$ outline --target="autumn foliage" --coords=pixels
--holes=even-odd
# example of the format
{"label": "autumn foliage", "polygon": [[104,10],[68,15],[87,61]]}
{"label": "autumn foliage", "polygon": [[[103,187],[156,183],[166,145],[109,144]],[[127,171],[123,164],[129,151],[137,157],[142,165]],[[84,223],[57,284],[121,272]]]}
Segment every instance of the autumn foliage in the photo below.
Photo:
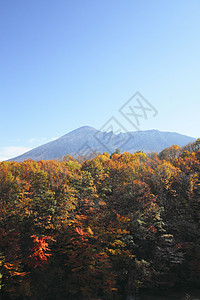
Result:
{"label": "autumn foliage", "polygon": [[188,285],[198,286],[200,282],[200,173],[199,139],[195,142],[183,148],[175,146],[165,149],[158,155],[139,152],[132,154],[126,152],[122,154],[115,153],[111,156],[107,153],[80,162],[70,156],[61,161],[46,161],[4,162],[0,163],[0,298],[2,299],[124,299],[129,295],[133,295],[140,289],[165,289],[173,286]]}
{"label": "autumn foliage", "polygon": [[34,239],[33,241],[35,245],[31,250],[32,254],[30,254],[29,259],[30,259],[29,264],[28,262],[29,267],[34,267],[34,268],[38,267],[42,267],[43,265],[47,263],[47,260],[50,255],[51,257],[51,254],[46,251],[50,251],[49,247],[48,249],[48,245],[47,241],[50,237],[51,240],[51,237],[46,236],[42,237],[38,237],[34,235],[30,237]]}

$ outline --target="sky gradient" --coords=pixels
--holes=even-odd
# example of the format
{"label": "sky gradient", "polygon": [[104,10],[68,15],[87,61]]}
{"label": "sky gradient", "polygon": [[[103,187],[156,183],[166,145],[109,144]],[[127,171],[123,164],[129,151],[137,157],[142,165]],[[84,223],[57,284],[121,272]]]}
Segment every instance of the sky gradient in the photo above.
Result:
{"label": "sky gradient", "polygon": [[162,1],[158,0],[124,1],[62,0],[56,1],[48,0],[17,0],[0,1],[0,124],[1,128],[0,141],[0,160],[11,158],[23,152],[61,136],[81,126],[87,125],[100,129],[113,115],[129,132],[136,129],[120,114],[119,110],[134,93],[139,91],[145,98],[158,112],[155,117],[149,115],[147,119],[141,119],[140,130],[156,129],[166,131],[173,131],[199,138],[200,120],[199,116],[200,106],[200,53],[200,0],[176,0]]}

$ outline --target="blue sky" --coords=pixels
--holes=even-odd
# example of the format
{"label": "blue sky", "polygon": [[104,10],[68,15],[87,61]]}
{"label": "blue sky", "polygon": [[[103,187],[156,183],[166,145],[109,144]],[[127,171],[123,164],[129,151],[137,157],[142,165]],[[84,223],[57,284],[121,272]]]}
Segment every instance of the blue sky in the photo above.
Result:
{"label": "blue sky", "polygon": [[36,0],[32,1],[22,0],[0,1],[0,127],[0,160],[9,158],[61,136],[81,126],[88,125],[99,129],[113,116],[129,131],[136,130],[118,111],[135,92],[139,91],[158,112],[154,118],[151,113],[147,119],[140,119],[140,130],[156,129],[166,131],[173,131],[196,137],[200,136],[199,132],[200,122],[199,114],[200,108],[200,58],[200,0],[176,0],[163,1],[157,0],[124,1],[104,0],[100,1],[88,0]]}

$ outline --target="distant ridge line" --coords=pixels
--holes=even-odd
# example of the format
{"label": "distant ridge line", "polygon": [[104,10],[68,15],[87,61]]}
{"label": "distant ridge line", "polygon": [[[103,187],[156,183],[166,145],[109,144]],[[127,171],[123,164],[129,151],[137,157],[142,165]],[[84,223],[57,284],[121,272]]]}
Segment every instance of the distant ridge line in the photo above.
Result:
{"label": "distant ridge line", "polygon": [[166,148],[175,144],[182,147],[191,142],[194,142],[196,139],[192,137],[174,132],[165,132],[154,129],[150,130],[127,132],[121,132],[117,135],[112,132],[106,133],[89,126],[83,126],[68,133],[55,140],[44,144],[16,157],[8,160],[11,161],[21,162],[30,159],[37,161],[40,160],[48,160],[55,159],[59,160],[66,155],[78,156],[85,147],[87,151],[93,150],[100,153],[107,152],[110,154],[114,152],[118,147],[122,152],[126,151],[132,153],[137,151],[152,152],[159,152]]}

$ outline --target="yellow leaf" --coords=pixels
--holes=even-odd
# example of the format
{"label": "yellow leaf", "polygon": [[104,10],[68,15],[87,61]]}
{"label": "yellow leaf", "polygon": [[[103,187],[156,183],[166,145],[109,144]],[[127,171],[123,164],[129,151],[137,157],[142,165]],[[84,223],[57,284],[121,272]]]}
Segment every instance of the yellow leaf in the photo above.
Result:
{"label": "yellow leaf", "polygon": [[89,226],[88,229],[88,233],[92,235],[94,235],[94,234],[91,228]]}

